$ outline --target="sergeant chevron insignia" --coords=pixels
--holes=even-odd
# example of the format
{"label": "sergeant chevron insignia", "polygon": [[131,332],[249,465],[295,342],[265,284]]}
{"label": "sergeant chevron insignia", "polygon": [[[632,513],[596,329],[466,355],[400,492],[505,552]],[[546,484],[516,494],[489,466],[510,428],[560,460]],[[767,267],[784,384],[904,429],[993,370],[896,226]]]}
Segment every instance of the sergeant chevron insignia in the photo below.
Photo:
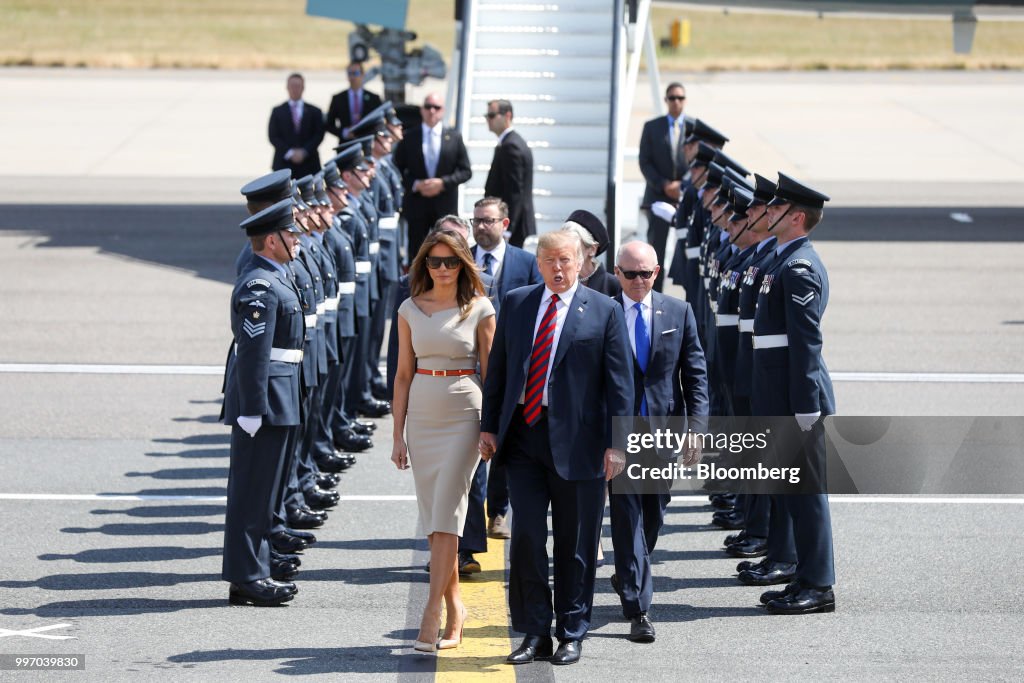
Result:
{"label": "sergeant chevron insignia", "polygon": [[794,302],[802,306],[806,305],[813,299],[815,292],[808,292],[807,294],[801,297],[796,294],[792,294],[791,297]]}
{"label": "sergeant chevron insignia", "polygon": [[243,321],[243,330],[251,339],[264,333],[266,327],[266,323],[253,323],[247,319]]}

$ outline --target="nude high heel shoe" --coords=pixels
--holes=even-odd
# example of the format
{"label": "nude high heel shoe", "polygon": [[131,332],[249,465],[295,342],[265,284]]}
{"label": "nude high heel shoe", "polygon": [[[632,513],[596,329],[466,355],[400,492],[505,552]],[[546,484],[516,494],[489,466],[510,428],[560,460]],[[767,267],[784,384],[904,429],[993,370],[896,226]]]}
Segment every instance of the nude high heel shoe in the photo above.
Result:
{"label": "nude high heel shoe", "polygon": [[429,642],[417,640],[414,642],[413,649],[416,651],[426,653],[434,653],[438,648],[439,641],[436,636],[440,628],[441,616],[441,612],[439,609],[436,615],[436,622],[437,626],[432,630],[435,635],[435,639]]}
{"label": "nude high heel shoe", "polygon": [[464,605],[461,610],[462,618],[462,623],[460,627],[459,634],[457,639],[448,639],[442,638],[437,642],[437,650],[452,649],[461,644],[463,638],[463,634],[465,623],[468,617],[468,612]]}

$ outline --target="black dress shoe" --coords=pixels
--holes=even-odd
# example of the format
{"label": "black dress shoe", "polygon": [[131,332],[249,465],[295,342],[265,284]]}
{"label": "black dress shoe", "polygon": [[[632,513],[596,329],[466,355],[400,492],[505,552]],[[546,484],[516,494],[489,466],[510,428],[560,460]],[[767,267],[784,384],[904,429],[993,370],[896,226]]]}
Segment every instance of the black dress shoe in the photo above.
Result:
{"label": "black dress shoe", "polygon": [[383,401],[389,400],[387,388],[387,384],[381,380],[377,379],[378,380],[371,381],[370,388],[373,398]]}
{"label": "black dress shoe", "polygon": [[783,598],[800,589],[800,585],[798,581],[794,581],[789,584],[782,590],[773,590],[762,593],[759,600],[762,605],[766,605],[773,600]]}
{"label": "black dress shoe", "polygon": [[551,657],[550,662],[555,665],[566,665],[575,663],[580,660],[581,650],[581,641],[577,640],[563,640],[559,645],[555,652]]}
{"label": "black dress shoe", "polygon": [[323,472],[332,473],[342,472],[352,465],[347,459],[339,457],[333,453],[326,455],[322,455],[316,458],[316,467]]}
{"label": "black dress shoe", "polygon": [[265,580],[266,584],[278,588],[290,591],[295,594],[299,591],[295,583],[288,581],[283,581],[271,578]]}
{"label": "black dress shoe", "polygon": [[376,418],[380,418],[390,414],[391,410],[390,403],[387,401],[372,400],[357,407],[356,412],[365,417]]}
{"label": "black dress shoe", "polygon": [[304,542],[309,546],[313,545],[318,541],[315,535],[308,531],[292,529],[286,527],[284,533],[302,540]]}
{"label": "black dress shoe", "polygon": [[744,520],[743,515],[735,511],[729,512],[717,512],[713,515],[712,524],[726,530],[739,530],[744,528]]}
{"label": "black dress shoe", "polygon": [[272,547],[280,553],[284,554],[295,553],[306,549],[308,545],[304,540],[283,532],[279,532],[271,535],[271,541]]}
{"label": "black dress shoe", "polygon": [[717,510],[732,510],[736,504],[736,499],[734,495],[728,494],[717,494],[711,496],[710,499],[711,506]]}
{"label": "black dress shoe", "polygon": [[767,611],[772,614],[798,614],[827,613],[835,611],[835,598],[831,587],[808,587],[802,586],[797,590],[782,598],[769,601],[766,606]]}
{"label": "black dress shoe", "polygon": [[242,584],[231,584],[229,590],[229,603],[233,605],[252,605],[261,607],[276,606],[293,599],[296,593],[276,583],[270,583],[268,579],[262,579]]}
{"label": "black dress shoe", "polygon": [[334,445],[339,451],[354,452],[361,452],[367,450],[372,447],[372,442],[369,436],[356,434],[350,430],[346,430],[334,436]]}
{"label": "black dress shoe", "polygon": [[628,638],[631,642],[642,643],[651,643],[655,641],[655,629],[645,612],[630,618],[631,624],[630,633]]}
{"label": "black dress shoe", "polygon": [[726,548],[726,554],[739,558],[749,558],[765,556],[767,553],[767,539],[752,537],[748,537],[745,541],[731,545]]}
{"label": "black dress shoe", "polygon": [[316,476],[316,486],[323,490],[333,490],[340,482],[340,476],[330,473],[324,473],[322,472]]}
{"label": "black dress shoe", "polygon": [[287,562],[293,564],[297,567],[301,566],[301,560],[299,556],[295,554],[283,554],[271,549],[271,562]]}
{"label": "black dress shoe", "polygon": [[356,463],[356,457],[354,453],[339,451],[341,450],[335,450],[334,455],[346,463],[349,468]]}
{"label": "black dress shoe", "polygon": [[377,423],[370,420],[361,420],[357,419],[352,421],[354,428],[358,427],[367,430],[366,434],[367,433],[372,433],[376,431],[378,426]]}
{"label": "black dress shoe", "polygon": [[326,520],[325,517],[308,510],[300,508],[288,512],[287,521],[289,527],[295,529],[312,529],[322,527]]}
{"label": "black dress shoe", "polygon": [[744,542],[747,538],[747,534],[745,530],[743,530],[736,534],[731,534],[726,537],[723,543],[723,546],[727,547],[734,544]]}
{"label": "black dress shoe", "polygon": [[788,583],[794,579],[796,568],[794,564],[774,562],[768,561],[759,571],[754,569],[742,571],[737,575],[740,582],[746,585],[771,585]]}
{"label": "black dress shoe", "polygon": [[472,553],[466,552],[460,552],[458,555],[458,572],[460,576],[469,576],[469,575],[481,572],[481,565],[474,557]]}
{"label": "black dress shoe", "polygon": [[335,491],[326,491],[317,487],[314,487],[303,492],[303,496],[308,506],[314,510],[322,510],[337,505],[340,499],[340,494]]}
{"label": "black dress shoe", "polygon": [[546,636],[541,636],[527,635],[523,640],[520,646],[506,657],[506,663],[517,665],[528,663],[538,660],[546,660],[551,658],[553,653],[553,643],[551,638]]}
{"label": "black dress shoe", "polygon": [[271,570],[271,578],[277,581],[287,581],[298,575],[299,571],[298,566],[290,562],[276,561],[272,559],[270,564]]}
{"label": "black dress shoe", "polygon": [[742,561],[737,564],[736,571],[740,572],[753,569],[759,569],[765,566],[769,559],[766,557],[759,562],[755,562],[747,560]]}

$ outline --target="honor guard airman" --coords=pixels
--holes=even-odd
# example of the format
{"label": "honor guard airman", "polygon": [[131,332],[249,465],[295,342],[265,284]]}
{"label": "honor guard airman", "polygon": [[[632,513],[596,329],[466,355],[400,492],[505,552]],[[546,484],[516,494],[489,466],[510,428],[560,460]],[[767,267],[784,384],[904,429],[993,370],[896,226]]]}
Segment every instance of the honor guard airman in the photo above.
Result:
{"label": "honor guard airman", "polygon": [[228,364],[225,398],[225,423],[232,427],[222,576],[230,583],[229,597],[232,604],[275,605],[291,600],[297,592],[296,584],[272,578],[295,574],[295,564],[272,562],[272,529],[282,477],[300,420],[300,369],[303,356],[304,323],[301,303],[286,266],[294,257],[299,229],[294,223],[290,199],[281,201],[247,219],[241,225],[252,245],[253,252],[234,288],[231,297],[231,322],[235,345]]}

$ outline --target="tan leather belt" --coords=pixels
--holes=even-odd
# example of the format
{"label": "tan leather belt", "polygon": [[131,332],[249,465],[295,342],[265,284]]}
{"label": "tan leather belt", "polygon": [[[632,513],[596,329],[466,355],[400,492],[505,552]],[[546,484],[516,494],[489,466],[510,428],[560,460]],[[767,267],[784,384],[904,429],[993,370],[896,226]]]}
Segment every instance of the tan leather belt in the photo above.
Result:
{"label": "tan leather belt", "polygon": [[416,373],[433,376],[447,377],[456,376],[467,376],[477,374],[475,369],[438,370],[430,370],[422,368],[417,368]]}

